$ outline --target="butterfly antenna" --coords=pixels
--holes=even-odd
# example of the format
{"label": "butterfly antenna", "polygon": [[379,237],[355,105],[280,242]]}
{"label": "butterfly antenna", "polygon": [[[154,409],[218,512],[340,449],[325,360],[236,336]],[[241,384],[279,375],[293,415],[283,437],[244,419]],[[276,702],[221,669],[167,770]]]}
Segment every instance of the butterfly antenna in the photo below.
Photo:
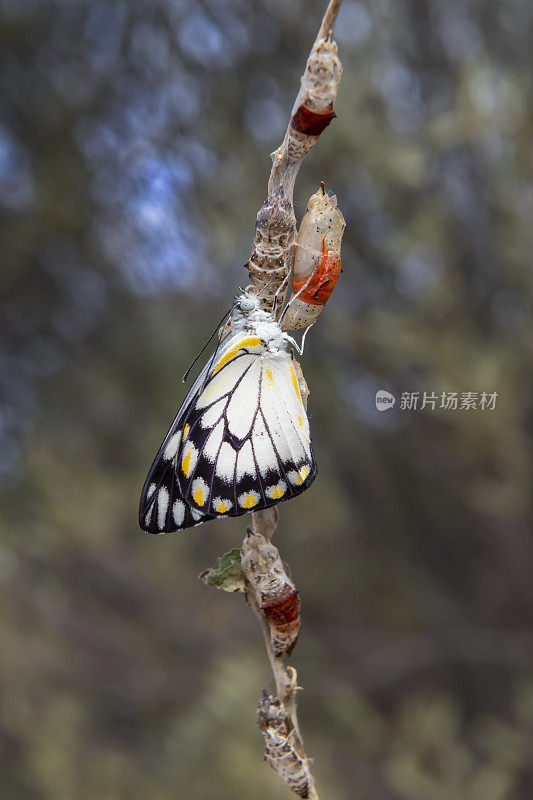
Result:
{"label": "butterfly antenna", "polygon": [[215,328],[213,332],[200,351],[196,356],[186,371],[182,378],[182,383],[185,383],[190,372],[193,367],[197,361],[206,349],[215,335],[218,331],[221,326],[225,321],[231,313],[235,305],[232,305],[230,309],[225,313],[223,317],[220,321]]}

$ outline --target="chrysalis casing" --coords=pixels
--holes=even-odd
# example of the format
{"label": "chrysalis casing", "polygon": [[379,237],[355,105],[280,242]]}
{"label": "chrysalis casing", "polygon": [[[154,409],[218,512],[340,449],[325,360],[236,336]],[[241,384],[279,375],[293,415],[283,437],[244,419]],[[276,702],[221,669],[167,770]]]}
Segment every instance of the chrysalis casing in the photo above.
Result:
{"label": "chrysalis casing", "polygon": [[345,225],[343,215],[337,207],[336,197],[327,195],[322,187],[311,196],[298,233],[292,280],[292,293],[289,306],[283,321],[283,330],[295,330],[309,325],[315,322],[337,283],[341,270],[341,243]]}
{"label": "chrysalis casing", "polygon": [[258,703],[257,714],[257,721],[264,738],[265,746],[265,759],[275,770],[294,793],[304,800],[309,797],[313,782],[309,769],[308,761],[303,752],[295,731],[293,722],[281,700],[264,692],[263,697]]}
{"label": "chrysalis casing", "polygon": [[284,300],[291,264],[293,259],[296,236],[296,222],[292,205],[281,188],[270,194],[257,215],[255,233],[254,249],[246,266],[252,283],[258,291],[262,309],[270,311],[274,301],[274,297],[283,283],[285,287],[278,297],[278,317]]}
{"label": "chrysalis casing", "polygon": [[329,36],[317,40],[310,54],[302,80],[302,86],[295,103],[288,132],[287,147],[289,161],[300,161],[314,145],[322,132],[335,116],[334,104],[342,72],[342,67],[338,57],[338,46]]}
{"label": "chrysalis casing", "polygon": [[288,582],[285,587],[285,595],[281,600],[274,602],[264,602],[260,607],[270,625],[271,639],[275,655],[290,655],[296,644],[300,626],[300,602],[298,592]]}
{"label": "chrysalis casing", "polygon": [[249,531],[248,537],[243,541],[241,565],[250,587],[257,606],[268,622],[272,647],[276,656],[288,655],[292,652],[298,637],[300,625],[300,602],[297,590],[285,570],[277,549],[263,535]]}
{"label": "chrysalis casing", "polygon": [[324,28],[319,34],[310,54],[301,83],[301,87],[292,109],[290,122],[284,139],[280,147],[272,154],[273,166],[269,180],[267,200],[257,215],[254,248],[247,267],[251,281],[260,293],[261,308],[271,311],[276,297],[278,317],[283,306],[290,270],[293,262],[296,237],[296,225],[292,199],[294,182],[301,161],[316,143],[320,135],[335,116],[334,106],[342,72],[337,45],[333,39],[331,29]]}

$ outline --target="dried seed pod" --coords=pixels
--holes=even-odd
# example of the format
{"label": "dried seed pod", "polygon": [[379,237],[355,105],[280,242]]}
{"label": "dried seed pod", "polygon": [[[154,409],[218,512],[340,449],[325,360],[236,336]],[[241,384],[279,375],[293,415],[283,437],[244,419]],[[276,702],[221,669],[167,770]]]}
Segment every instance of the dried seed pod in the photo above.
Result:
{"label": "dried seed pod", "polygon": [[265,740],[265,759],[276,771],[288,786],[301,798],[308,799],[313,781],[308,766],[308,761],[301,749],[291,717],[280,700],[264,692],[257,709],[257,722]]}
{"label": "dried seed pod", "polygon": [[300,625],[300,602],[297,590],[286,572],[276,547],[263,536],[249,530],[241,551],[241,565],[257,605],[269,623],[271,643],[276,656],[289,655],[297,642]]}
{"label": "dried seed pod", "polygon": [[284,330],[293,330],[311,325],[317,319],[337,283],[341,270],[341,243],[345,225],[343,215],[337,207],[336,197],[327,195],[322,184],[320,189],[311,196],[298,233],[292,280],[292,293],[282,326]]}

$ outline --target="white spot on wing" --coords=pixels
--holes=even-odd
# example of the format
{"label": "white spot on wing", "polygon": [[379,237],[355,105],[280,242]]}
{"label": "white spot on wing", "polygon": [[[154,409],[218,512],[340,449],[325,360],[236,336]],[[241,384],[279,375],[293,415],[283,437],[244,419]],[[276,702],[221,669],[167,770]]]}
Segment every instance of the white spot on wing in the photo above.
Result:
{"label": "white spot on wing", "polygon": [[212,430],[207,439],[203,450],[203,454],[212,464],[215,461],[221,444],[224,432],[224,420],[220,420],[213,430]]}
{"label": "white spot on wing", "polygon": [[299,394],[296,393],[290,377],[290,371],[280,368],[276,377],[277,404],[280,404],[290,419],[292,426],[296,428],[296,434],[308,457],[311,458],[309,424],[307,416],[300,399]]}
{"label": "white spot on wing", "polygon": [[258,415],[253,429],[252,440],[254,451],[260,473],[264,476],[268,470],[272,470],[279,471],[279,466],[278,461],[270,439],[264,426],[262,418]]}
{"label": "white spot on wing", "polygon": [[154,483],[152,483],[149,487],[149,488],[146,496],[148,500],[152,495],[156,488],[156,484]]}
{"label": "white spot on wing", "polygon": [[166,446],[162,457],[166,460],[170,460],[174,458],[176,454],[180,442],[181,436],[181,431],[178,431],[169,439]]}
{"label": "white spot on wing", "polygon": [[185,504],[179,499],[174,502],[172,509],[173,518],[175,523],[178,527],[181,527],[184,521],[185,511]]}
{"label": "white spot on wing", "polygon": [[226,415],[230,432],[240,439],[244,438],[249,434],[258,405],[259,393],[259,382],[261,371],[261,362],[257,359],[244,376],[234,391],[228,404]]}
{"label": "white spot on wing", "polygon": [[274,379],[271,385],[263,381],[260,403],[268,430],[275,447],[283,462],[298,462],[310,454],[308,444],[299,434],[297,424],[297,416],[304,413],[293,388],[288,389],[287,380],[281,365],[271,359],[270,364]]}
{"label": "white spot on wing", "polygon": [[152,502],[146,514],[145,519],[145,524],[147,527],[150,523],[153,512],[154,506],[154,502]]}
{"label": "white spot on wing", "polygon": [[158,526],[160,530],[164,529],[166,516],[169,502],[169,493],[166,487],[162,486],[159,490],[158,497]]}
{"label": "white spot on wing", "polygon": [[248,440],[241,449],[238,455],[237,460],[236,479],[239,481],[246,475],[256,476],[256,469],[251,444]]}
{"label": "white spot on wing", "polygon": [[222,444],[216,466],[216,474],[222,479],[227,482],[233,481],[236,459],[236,452],[230,444],[224,441]]}
{"label": "white spot on wing", "polygon": [[231,391],[246,369],[257,356],[249,355],[243,355],[238,357],[235,361],[230,362],[222,368],[220,372],[215,374],[208,382],[204,390],[198,399],[196,406],[200,410],[210,404],[219,399],[224,395]]}
{"label": "white spot on wing", "polygon": [[214,426],[219,419],[224,409],[226,401],[221,399],[208,409],[202,416],[200,420],[200,423],[203,428],[208,428]]}

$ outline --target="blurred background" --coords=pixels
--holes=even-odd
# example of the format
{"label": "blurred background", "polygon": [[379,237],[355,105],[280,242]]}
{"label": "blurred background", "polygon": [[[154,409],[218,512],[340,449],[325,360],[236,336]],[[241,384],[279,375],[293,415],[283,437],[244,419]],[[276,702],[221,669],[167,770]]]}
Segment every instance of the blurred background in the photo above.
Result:
{"label": "blurred background", "polygon": [[[270,152],[280,143],[325,1],[241,0],[0,0],[0,195],[2,263],[0,465],[2,496],[0,555],[0,722],[1,796],[10,800],[275,800],[292,795],[262,760],[262,740],[255,726],[255,706],[262,688],[273,689],[259,626],[240,598],[205,587],[196,576],[242,540],[246,519],[214,521],[183,535],[149,536],[137,529],[137,501],[148,467],[185,393],[179,379],[245,279],[256,211],[264,200]],[[298,217],[323,178],[346,217],[341,285],[308,338],[303,366],[311,392],[309,409],[320,478],[301,498],[282,506],[276,543],[291,567],[302,596],[303,628],[292,662],[299,672],[301,725],[323,798],[339,800],[530,800],[533,796],[533,551],[531,530],[533,402],[532,246],[533,6],[526,0],[345,0],[336,31],[345,70],[335,119],[301,169],[295,197]],[[495,410],[400,409],[402,392],[498,392]],[[393,410],[376,411],[375,394],[381,388],[398,398]]]}

